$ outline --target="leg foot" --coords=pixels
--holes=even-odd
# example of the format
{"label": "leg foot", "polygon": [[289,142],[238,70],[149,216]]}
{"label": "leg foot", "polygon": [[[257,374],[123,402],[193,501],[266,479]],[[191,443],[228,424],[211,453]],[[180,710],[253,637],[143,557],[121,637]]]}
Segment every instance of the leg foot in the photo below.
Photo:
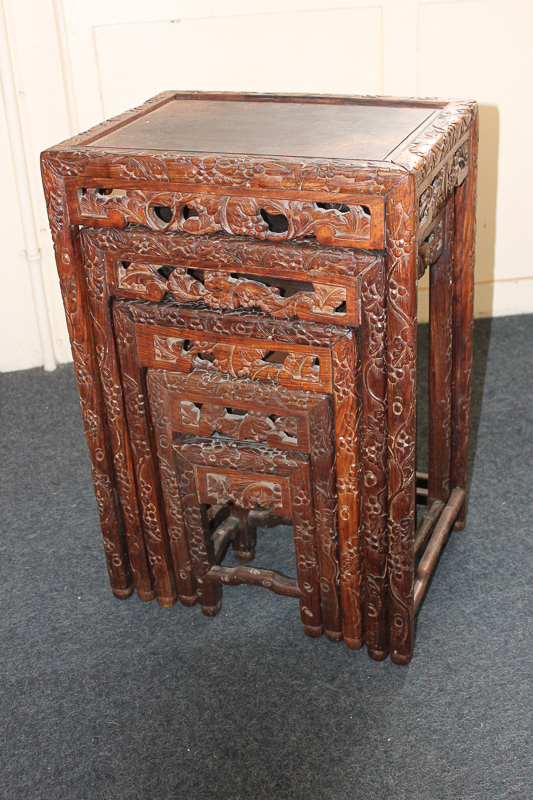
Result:
{"label": "leg foot", "polygon": [[202,609],[203,614],[209,617],[214,617],[219,613],[221,609],[222,601],[220,601],[214,606],[201,606],[201,611]]}
{"label": "leg foot", "polygon": [[304,625],[304,630],[307,636],[314,638],[320,638],[324,631],[322,625],[316,626]]}
{"label": "leg foot", "polygon": [[247,563],[252,561],[255,557],[255,547],[248,551],[234,551],[234,554],[237,561],[241,563]]}
{"label": "leg foot", "polygon": [[391,651],[390,657],[392,662],[398,665],[405,665],[409,664],[412,659],[412,653],[407,654],[405,655],[401,655]]}
{"label": "leg foot", "polygon": [[124,589],[114,589],[112,590],[115,597],[119,599],[128,599],[133,593],[134,587],[132,583],[128,588]]}
{"label": "leg foot", "polygon": [[173,596],[168,596],[170,597],[158,597],[156,598],[159,605],[165,608],[169,608],[173,606],[176,602],[177,598]]}
{"label": "leg foot", "polygon": [[368,648],[367,652],[369,657],[374,660],[379,661],[383,661],[388,657],[389,653],[389,649],[383,650],[377,650]]}
{"label": "leg foot", "polygon": [[358,650],[363,646],[365,642],[363,637],[359,638],[348,638],[344,637],[344,642],[347,647],[351,649]]}
{"label": "leg foot", "polygon": [[144,602],[148,602],[154,600],[155,598],[155,593],[152,591],[146,591],[138,590],[137,593],[140,600]]}
{"label": "leg foot", "polygon": [[197,596],[195,595],[190,596],[182,595],[178,595],[180,602],[184,605],[188,607],[193,607],[197,602]]}
{"label": "leg foot", "polygon": [[343,636],[342,632],[338,631],[330,631],[326,630],[325,633],[326,637],[329,641],[337,643],[343,641]]}

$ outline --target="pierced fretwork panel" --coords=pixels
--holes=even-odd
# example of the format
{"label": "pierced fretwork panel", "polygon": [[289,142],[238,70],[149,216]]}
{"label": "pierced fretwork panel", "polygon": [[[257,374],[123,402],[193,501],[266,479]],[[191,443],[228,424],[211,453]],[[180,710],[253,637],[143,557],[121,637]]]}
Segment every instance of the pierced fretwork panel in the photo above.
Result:
{"label": "pierced fretwork panel", "polygon": [[337,246],[362,247],[378,249],[383,246],[382,198],[364,197],[364,204],[352,204],[266,197],[222,195],[204,191],[193,192],[163,191],[116,187],[82,187],[75,192],[76,224],[122,228],[131,223],[145,226],[156,231],[206,234],[218,231],[268,240],[283,240],[314,236],[322,244]]}
{"label": "pierced fretwork panel", "polygon": [[238,378],[246,377],[259,380],[273,380],[284,386],[330,393],[332,389],[331,370],[331,358],[329,348],[315,347],[278,342],[244,339],[242,344],[236,342],[233,337],[228,337],[229,341],[220,341],[220,337],[212,336],[206,333],[183,331],[178,337],[174,331],[137,325],[136,330],[139,349],[145,366],[165,367],[187,374],[196,369],[219,372]]}
{"label": "pierced fretwork panel", "polygon": [[247,410],[206,403],[197,403],[181,399],[178,403],[178,421],[177,430],[207,436],[217,433],[233,439],[242,440],[263,441],[273,446],[293,449],[298,446],[298,431],[300,423],[297,417],[264,413],[256,410]]}
{"label": "pierced fretwork panel", "polygon": [[188,303],[200,300],[209,307],[218,310],[234,310],[238,308],[258,308],[277,318],[298,318],[358,326],[359,322],[356,287],[333,283],[313,282],[306,280],[285,280],[276,276],[249,276],[241,273],[224,270],[211,270],[182,266],[161,265],[135,261],[117,260],[114,267],[113,283],[118,294],[127,297],[160,301],[167,293],[180,303]]}

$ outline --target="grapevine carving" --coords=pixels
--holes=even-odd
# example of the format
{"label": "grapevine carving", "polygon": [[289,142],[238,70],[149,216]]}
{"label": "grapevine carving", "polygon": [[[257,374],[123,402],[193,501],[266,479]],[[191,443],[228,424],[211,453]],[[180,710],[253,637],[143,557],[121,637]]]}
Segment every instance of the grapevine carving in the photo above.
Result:
{"label": "grapevine carving", "polygon": [[278,481],[252,480],[248,477],[236,476],[229,474],[204,473],[206,502],[223,505],[229,502],[233,503],[244,509],[250,509],[258,507],[269,509],[284,509],[289,505],[283,483]]}
{"label": "grapevine carving", "polygon": [[[194,341],[185,349],[187,340],[168,336],[155,335],[153,339],[154,353],[156,360],[176,363],[177,368],[183,367],[183,361],[189,367],[188,371],[197,368],[220,371],[235,377],[247,377],[263,380],[275,379],[281,383],[296,383],[319,384],[321,378],[319,365],[315,363],[318,358],[318,353],[296,353],[288,352],[282,364],[278,363],[270,363],[264,359],[272,352],[271,348],[253,348],[219,342]],[[207,357],[212,355],[212,361]]]}
{"label": "grapevine carving", "polygon": [[108,443],[103,402],[99,383],[96,357],[86,305],[81,266],[76,260],[73,237],[70,225],[63,180],[44,159],[42,165],[42,175],[61,288],[78,384],[80,402],[91,463],[92,473],[104,542],[104,548],[111,586],[117,597],[128,597],[133,590],[129,559],[125,539],[120,508],[115,488],[115,479],[112,454]]}
{"label": "grapevine carving", "polygon": [[259,308],[275,317],[288,318],[295,316],[305,319],[325,317],[330,318],[342,304],[346,302],[347,294],[346,288],[333,285],[319,284],[314,285],[314,292],[300,291],[289,297],[281,296],[279,288],[246,278],[236,278],[225,272],[205,271],[203,283],[189,275],[186,268],[178,267],[172,272],[168,282],[168,290],[179,303],[194,301],[200,299],[209,307],[215,309]]}
{"label": "grapevine carving", "polygon": [[172,605],[177,598],[174,573],[172,566],[169,541],[158,492],[158,480],[152,445],[147,405],[142,376],[136,351],[135,331],[130,320],[119,308],[115,308],[114,323],[117,347],[121,363],[122,384],[136,476],[139,502],[141,510],[145,540],[154,579],[154,588],[158,601],[164,605]]}
{"label": "grapevine carving", "polygon": [[321,346],[332,344],[340,338],[349,334],[350,329],[344,326],[336,326],[296,320],[278,320],[258,310],[240,309],[230,312],[220,313],[214,312],[199,305],[183,306],[167,301],[157,304],[144,302],[124,303],[117,301],[116,305],[121,305],[135,323],[164,326],[169,324],[189,331],[206,332],[230,336],[267,339],[272,342],[287,342],[300,345]]}
{"label": "grapevine carving", "polygon": [[448,199],[456,187],[460,185],[468,172],[469,157],[468,152],[469,145],[468,141],[461,145],[444,165],[421,194],[419,202],[419,223],[421,235],[430,223],[443,209]]}
{"label": "grapevine carving", "polygon": [[375,269],[362,288],[362,323],[361,328],[362,392],[361,454],[362,462],[362,520],[364,547],[365,585],[365,635],[367,648],[374,658],[385,658],[388,652],[387,561],[388,542],[387,529],[387,412],[386,315],[385,278],[384,269]]}
{"label": "grapevine carving", "polygon": [[416,403],[416,238],[417,228],[414,179],[409,175],[390,196],[387,205],[387,232],[388,344],[387,355],[388,377],[388,448],[389,552],[388,559],[390,636],[391,658],[397,663],[405,664],[411,659],[414,641],[413,585],[414,579],[414,530],[416,499],[415,463]]}
{"label": "grapevine carving", "polygon": [[418,279],[422,277],[429,266],[436,262],[443,251],[444,245],[444,216],[442,216],[435,224],[431,232],[419,246],[418,251]]}
{"label": "grapevine carving", "polygon": [[171,392],[204,398],[217,398],[225,401],[233,407],[243,407],[243,404],[255,404],[269,409],[269,412],[290,414],[294,411],[305,411],[321,405],[328,397],[323,394],[287,388],[273,382],[266,381],[259,383],[246,379],[235,379],[219,373],[196,370],[186,375],[158,369],[149,371],[151,375],[156,375]]}
{"label": "grapevine carving", "polygon": [[[120,227],[133,223],[161,232],[179,231],[198,234],[205,234],[220,231],[236,235],[244,235],[260,239],[283,240],[315,235],[325,225],[332,227],[336,235],[344,235],[370,241],[371,237],[370,215],[360,205],[342,206],[347,211],[341,211],[336,208],[325,208],[311,201],[274,199],[270,198],[225,196],[200,191],[192,193],[146,191],[132,188],[122,195],[103,194],[99,188],[86,188],[78,192],[79,223],[95,220],[100,225]],[[271,218],[285,218],[285,225],[280,226],[267,220]]]}
{"label": "grapevine carving", "polygon": [[[241,440],[264,441],[268,444],[278,447],[298,445],[298,418],[289,416],[277,417],[273,414],[263,413],[255,410],[251,410],[245,413],[232,413],[222,406],[205,403],[199,409],[197,404],[186,400],[180,400],[179,405],[182,426],[182,430],[204,436],[217,432],[229,438]],[[235,401],[231,400],[233,406]]]}
{"label": "grapevine carving", "polygon": [[109,311],[109,298],[104,264],[99,252],[90,241],[82,241],[82,248],[84,255],[84,269],[91,314],[93,332],[95,338],[97,359],[105,406],[117,486],[122,508],[129,555],[134,583],[140,598],[148,601],[155,596],[151,586],[150,575],[145,548],[134,480],[133,460],[126,425],[120,374],[115,349],[113,329]]}
{"label": "grapevine carving", "polygon": [[214,268],[224,265],[238,271],[247,271],[275,275],[285,271],[315,275],[355,276],[374,264],[381,258],[372,252],[342,248],[320,246],[314,241],[283,242],[275,243],[219,234],[208,234],[201,237],[184,233],[167,233],[164,237],[143,228],[132,227],[125,230],[107,228],[103,229],[87,229],[83,234],[92,239],[97,247],[117,257],[142,259],[148,257],[156,263],[168,264],[174,262],[192,267],[204,262]]}
{"label": "grapevine carving", "polygon": [[434,121],[417,136],[394,160],[397,165],[402,166],[413,172],[417,186],[421,186],[424,182],[434,171],[442,161],[446,160],[465,136],[470,128],[477,114],[477,104],[473,102],[457,102],[447,104]]}
{"label": "grapevine carving", "polygon": [[188,548],[179,496],[179,488],[174,466],[171,446],[173,435],[171,420],[165,389],[154,370],[149,370],[147,374],[147,385],[151,417],[159,465],[159,473],[164,497],[169,541],[174,565],[179,599],[185,605],[195,605],[196,595],[191,570]]}
{"label": "grapevine carving", "polygon": [[340,340],[333,346],[333,379],[335,410],[335,425],[337,452],[337,483],[341,603],[344,612],[343,627],[344,638],[347,645],[355,649],[363,645],[362,587],[363,568],[361,539],[360,510],[360,470],[359,445],[360,405],[356,387],[359,368],[354,339],[351,335]]}

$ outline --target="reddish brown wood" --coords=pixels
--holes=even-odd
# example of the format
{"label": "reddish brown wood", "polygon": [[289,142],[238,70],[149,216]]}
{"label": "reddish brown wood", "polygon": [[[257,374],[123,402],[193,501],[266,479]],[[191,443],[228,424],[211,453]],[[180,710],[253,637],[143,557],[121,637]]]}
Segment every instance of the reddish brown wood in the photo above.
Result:
{"label": "reddish brown wood", "polygon": [[416,613],[422,599],[434,566],[452,528],[455,520],[466,497],[465,491],[457,487],[451,493],[449,500],[441,513],[435,529],[417,569],[414,591],[414,608]]}
{"label": "reddish brown wood", "polygon": [[240,585],[244,584],[262,586],[280,595],[301,598],[302,592],[298,585],[298,581],[271,570],[262,569],[240,566],[232,568],[218,565],[214,565],[205,576],[206,580],[225,585]]}
{"label": "reddish brown wood", "polygon": [[[301,615],[305,632],[310,636],[320,636],[323,630],[321,617],[316,542],[309,462],[308,457],[296,452],[292,454],[263,445],[220,438],[185,437],[180,434],[173,444],[183,509],[194,573],[198,584],[198,598],[204,614],[213,615],[220,610],[221,598],[217,585],[205,578],[215,564],[215,550],[206,522],[205,503],[231,502],[243,509],[260,506],[292,514]],[[248,575],[253,578],[253,572],[241,567],[238,575],[241,582]]]}
{"label": "reddish brown wood", "polygon": [[153,456],[152,435],[149,422],[144,381],[136,351],[135,328],[128,316],[120,305],[114,305],[114,322],[116,339],[121,365],[123,389],[131,443],[133,452],[138,493],[142,516],[145,538],[154,580],[154,589],[157,600],[162,606],[171,606],[176,602],[177,594],[168,538],[158,490],[159,484]]}
{"label": "reddish brown wood", "polygon": [[151,585],[150,570],[145,546],[134,478],[133,460],[126,422],[120,372],[116,352],[105,268],[101,254],[90,239],[84,238],[82,233],[81,240],[87,289],[98,362],[98,368],[106,411],[110,442],[113,454],[116,481],[122,508],[127,544],[134,584],[140,599],[147,601],[154,599],[155,595]]}
{"label": "reddish brown wood", "polygon": [[308,389],[320,392],[331,392],[331,358],[329,350],[300,345],[292,345],[282,342],[270,342],[229,335],[223,337],[203,331],[201,339],[194,330],[175,331],[167,327],[148,328],[137,324],[136,333],[141,360],[145,366],[158,368],[165,367],[187,374],[196,369],[211,370],[227,374],[235,378],[246,377],[258,380],[273,380],[284,386],[297,389]]}
{"label": "reddish brown wood", "polygon": [[[156,441],[171,442],[173,431],[209,435],[216,429],[221,433],[232,438],[262,442],[287,450],[298,449],[310,453],[320,574],[322,613],[326,634],[330,640],[337,641],[343,637],[339,596],[339,581],[336,490],[335,479],[335,454],[332,405],[328,396],[288,390],[269,382],[255,382],[198,370],[187,375],[161,370],[148,370],[148,382],[151,401],[157,386],[158,404],[166,408],[165,427],[161,427],[162,414],[158,412],[152,414],[157,433]],[[242,552],[242,560],[251,560],[255,543],[255,525],[265,525],[265,520],[253,522],[241,518],[241,532],[233,541],[237,559]],[[171,488],[166,490],[167,508],[176,494],[174,486],[175,478],[168,476],[168,457],[158,450],[163,475]],[[286,433],[273,435],[272,431],[281,419],[286,429],[291,419],[290,433],[298,433],[298,441]],[[184,402],[193,408],[193,419],[183,418],[181,407]],[[269,417],[260,412],[259,408],[268,410]],[[279,415],[275,424],[270,417]],[[228,403],[233,413],[227,414]],[[202,416],[205,407],[211,410]]]}
{"label": "reddish brown wood", "polygon": [[430,320],[429,343],[429,409],[428,432],[428,491],[427,502],[430,507],[435,500],[446,501],[450,494],[450,476],[452,409],[452,346],[453,324],[453,244],[454,210],[453,201],[448,201],[443,217],[444,235],[444,246],[441,254],[430,268]]}
{"label": "reddish brown wood", "polygon": [[[168,93],[42,154],[43,177],[76,367],[113,591],[120,597],[131,593],[130,565],[137,591],[148,600],[153,587],[165,603],[174,598],[173,579],[181,600],[192,604],[195,592],[167,430],[237,438],[240,443],[265,439],[290,457],[309,452],[318,556],[322,619],[330,639],[344,634],[349,647],[362,646],[365,635],[370,656],[407,663],[413,654],[415,497],[448,500],[450,485],[465,489],[472,339],[472,289],[477,111],[475,103],[367,98],[199,93]],[[415,481],[416,278],[432,265],[432,421],[428,486]],[[156,390],[147,412],[145,371],[176,371],[188,379],[199,369],[210,377],[213,394],[166,405]],[[238,420],[214,389],[218,380],[273,387],[296,401],[282,416],[260,401],[244,406]],[[449,279],[451,239],[450,201],[454,196],[452,410],[451,456],[449,460]],[[258,511],[238,512],[239,528],[233,540],[242,558],[251,558]],[[334,447],[329,445],[332,420],[316,403],[297,409],[296,398],[305,392],[315,396],[334,393]],[[252,476],[247,472],[221,487],[217,496],[237,496]],[[134,345],[110,324],[109,305],[113,297]],[[204,606],[217,613],[217,587],[198,585]],[[219,508],[197,522],[212,532],[228,515]],[[76,227],[91,223],[100,231],[85,231],[85,275]],[[254,491],[277,495],[276,480],[260,480]],[[269,521],[285,518],[291,509],[282,502],[277,514],[265,512]],[[434,504],[415,538],[431,528]],[[383,256],[369,249],[386,247],[386,271],[383,283]],[[121,337],[122,366],[116,360],[117,334]],[[348,120],[360,120],[355,140]],[[310,124],[280,125],[291,118]],[[228,545],[223,527],[218,548]],[[463,526],[464,503],[455,527]],[[167,137],[175,149],[161,146]]]}
{"label": "reddish brown wood", "polygon": [[391,659],[397,664],[407,664],[411,660],[414,643],[413,583],[414,579],[414,534],[416,491],[415,469],[416,453],[416,315],[417,243],[416,200],[414,178],[408,174],[387,197],[387,280],[388,302],[387,312],[388,364],[388,452],[389,556],[388,561],[390,640]]}
{"label": "reddish brown wood", "polygon": [[[108,188],[87,186],[78,188],[71,197],[72,219],[74,223],[95,227],[122,227],[131,223],[145,226],[156,231],[180,231],[198,234],[205,234],[221,231],[232,234],[279,241],[314,235],[319,243],[332,246],[347,246],[380,249],[383,245],[383,200],[376,198],[368,199],[366,206],[296,200],[291,198],[223,195],[203,190],[181,192],[165,190],[140,190],[114,186],[112,194]],[[341,212],[335,206],[345,209]]]}
{"label": "reddish brown wood", "polygon": [[[158,468],[154,463],[153,468],[154,476],[158,472],[164,499],[168,536],[172,556],[178,596],[181,603],[189,607],[196,603],[196,588],[192,575],[182,511],[179,498],[179,489],[174,467],[171,445],[173,434],[170,408],[164,385],[159,382],[154,371],[148,371],[146,377],[151,422],[153,427],[155,445],[158,458]],[[140,373],[139,366],[136,374]]]}
{"label": "reddish brown wood", "polygon": [[426,541],[444,506],[442,501],[437,500],[433,502],[424,518],[416,530],[414,546],[415,556]]}
{"label": "reddish brown wood", "polygon": [[80,402],[91,463],[92,474],[102,529],[108,572],[113,593],[120,599],[129,597],[134,590],[120,507],[116,490],[113,457],[106,428],[104,407],[98,375],[98,368],[90,321],[86,310],[88,305],[77,232],[71,228],[62,177],[44,160],[42,164],[42,175],[62,294],[79,391]]}
{"label": "reddish brown wood", "polygon": [[[473,351],[473,327],[474,323],[473,308],[475,249],[475,216],[477,169],[478,123],[476,117],[470,135],[470,172],[461,186],[455,192],[454,277],[454,296],[453,379],[452,400],[453,406],[451,476],[451,485],[460,487],[466,491],[468,478],[468,439]],[[456,529],[463,529],[466,521],[467,500],[464,501],[455,524]]]}
{"label": "reddish brown wood", "polygon": [[363,485],[362,520],[364,544],[365,598],[365,633],[368,653],[374,660],[384,660],[389,652],[387,561],[388,550],[387,441],[387,389],[386,334],[387,328],[385,278],[383,266],[377,264],[364,279],[362,293],[361,353],[362,367],[362,385],[361,390],[362,412],[362,456]]}
{"label": "reddish brown wood", "polygon": [[353,334],[338,341],[332,348],[333,360],[335,415],[335,432],[337,452],[337,484],[341,602],[343,613],[343,631],[345,644],[352,649],[359,649],[364,642],[362,602],[363,588],[363,570],[360,495],[360,461],[359,444],[360,404],[357,389],[359,370],[358,354]]}
{"label": "reddish brown wood", "polygon": [[214,555],[215,563],[219,562],[223,557],[229,543],[233,541],[238,533],[240,525],[239,519],[235,516],[228,516],[216,529],[212,534],[212,538],[214,549]]}

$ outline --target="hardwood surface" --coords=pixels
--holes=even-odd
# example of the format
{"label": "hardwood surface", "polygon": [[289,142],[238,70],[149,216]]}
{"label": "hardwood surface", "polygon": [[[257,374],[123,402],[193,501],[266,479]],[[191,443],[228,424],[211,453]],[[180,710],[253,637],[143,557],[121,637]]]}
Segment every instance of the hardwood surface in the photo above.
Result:
{"label": "hardwood surface", "polygon": [[230,100],[181,99],[169,103],[111,133],[92,142],[93,146],[111,148],[165,150],[178,150],[194,152],[243,153],[251,154],[382,160],[430,116],[434,110],[425,106],[343,105],[304,103],[251,102]]}
{"label": "hardwood surface", "polygon": [[[477,104],[414,99],[167,92],[42,154],[42,174],[72,346],[112,589],[117,597],[127,597],[135,589],[143,600],[201,605],[209,615],[219,611],[222,585],[251,581],[304,601],[307,632],[367,650],[370,658],[407,664],[413,655],[415,615],[450,530],[464,527],[472,348]],[[416,475],[417,280],[429,269],[431,301],[429,475]],[[254,558],[257,526],[294,520],[299,568],[297,581],[243,565]],[[306,461],[297,483],[274,471],[259,480],[247,452],[263,463],[276,452],[277,465]],[[217,445],[223,439],[242,467],[220,469]],[[243,563],[235,569],[218,563],[230,545]],[[415,532],[416,500],[428,502],[428,514]]]}

